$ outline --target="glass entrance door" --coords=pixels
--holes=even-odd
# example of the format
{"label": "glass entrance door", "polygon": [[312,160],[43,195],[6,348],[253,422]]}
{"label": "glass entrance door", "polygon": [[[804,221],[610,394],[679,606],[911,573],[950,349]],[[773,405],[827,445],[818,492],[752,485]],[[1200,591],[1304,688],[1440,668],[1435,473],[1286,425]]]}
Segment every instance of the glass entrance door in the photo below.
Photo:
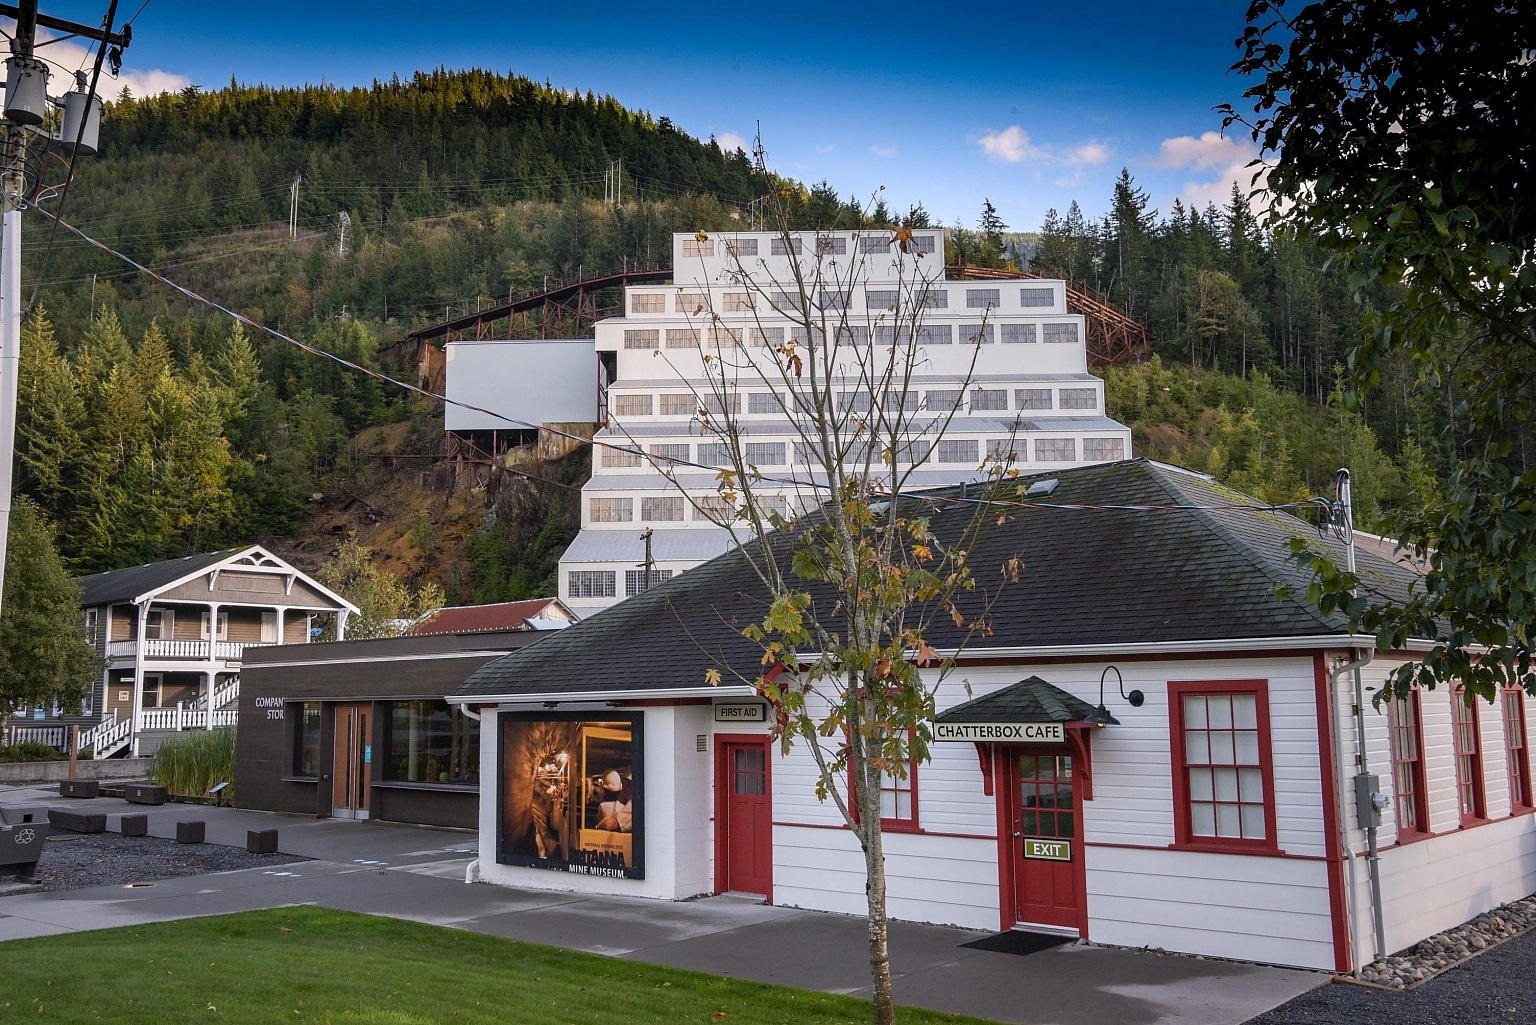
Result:
{"label": "glass entrance door", "polygon": [[335,707],[333,775],[333,815],[337,817],[368,818],[369,783],[372,765],[372,740],[370,731],[372,704],[340,704]]}

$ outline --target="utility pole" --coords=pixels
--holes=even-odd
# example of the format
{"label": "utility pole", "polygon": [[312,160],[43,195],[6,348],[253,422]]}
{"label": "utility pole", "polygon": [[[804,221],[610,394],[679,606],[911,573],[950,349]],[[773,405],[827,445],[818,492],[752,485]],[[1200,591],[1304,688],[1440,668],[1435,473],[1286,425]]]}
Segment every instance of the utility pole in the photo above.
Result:
{"label": "utility pole", "polygon": [[653,529],[647,528],[641,536],[645,546],[645,553],[643,565],[643,581],[640,590],[649,590],[652,584],[654,572],[654,564],[652,548]]}
{"label": "utility pole", "polygon": [[296,176],[290,187],[290,214],[289,239],[297,239],[297,226],[299,191],[301,176]]}
{"label": "utility pole", "polygon": [[346,253],[347,233],[351,223],[351,219],[348,212],[342,211],[339,218],[339,227],[338,248],[337,253],[338,257],[344,257]]}
{"label": "utility pole", "polygon": [[21,211],[33,200],[27,184],[28,130],[48,136],[46,128],[48,65],[34,56],[36,28],[41,27],[97,41],[101,48],[88,89],[67,94],[63,106],[62,131],[57,141],[68,148],[71,169],[75,156],[97,152],[101,105],[95,94],[102,62],[111,46],[111,60],[115,70],[132,35],[127,28],[113,33],[117,0],[111,1],[101,26],[84,25],[39,14],[36,0],[26,0],[16,5],[0,4],[0,16],[14,18],[16,25],[7,66],[2,143],[0,147],[0,596],[3,590],[14,468],[21,320]]}

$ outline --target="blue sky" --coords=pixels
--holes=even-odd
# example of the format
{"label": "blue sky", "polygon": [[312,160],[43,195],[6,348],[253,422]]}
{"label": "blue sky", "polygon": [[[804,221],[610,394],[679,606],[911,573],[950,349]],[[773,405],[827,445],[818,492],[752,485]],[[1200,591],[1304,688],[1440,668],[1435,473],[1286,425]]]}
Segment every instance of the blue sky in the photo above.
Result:
{"label": "blue sky", "polygon": [[[1035,230],[1049,206],[1063,210],[1076,197],[1090,215],[1104,211],[1113,177],[1126,165],[1163,211],[1175,199],[1224,202],[1233,180],[1248,181],[1252,148],[1243,135],[1220,138],[1215,105],[1238,97],[1243,84],[1228,73],[1246,4],[1242,0],[1146,3],[988,4],[696,4],[298,3],[274,0],[259,4],[152,0],[135,23],[123,77],[141,90],[190,82],[215,88],[232,78],[286,85],[321,80],[349,86],[437,65],[511,70],[564,87],[614,94],[624,104],[665,116],[695,135],[749,143],[759,122],[772,167],[809,183],[826,177],[842,193],[870,197],[881,185],[894,209],[919,201],[946,223],[973,223],[985,196],[1016,230]],[[68,0],[42,5],[47,14],[98,21],[103,5]],[[123,15],[132,15],[142,0],[123,0]],[[70,43],[51,47],[62,60]]]}

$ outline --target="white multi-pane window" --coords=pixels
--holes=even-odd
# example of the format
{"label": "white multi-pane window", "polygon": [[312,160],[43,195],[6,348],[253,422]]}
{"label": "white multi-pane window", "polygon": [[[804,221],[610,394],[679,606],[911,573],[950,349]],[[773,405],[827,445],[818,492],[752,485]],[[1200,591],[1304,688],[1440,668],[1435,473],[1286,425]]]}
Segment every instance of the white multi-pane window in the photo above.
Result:
{"label": "white multi-pane window", "polygon": [[633,499],[628,497],[616,498],[604,498],[594,497],[589,500],[590,518],[591,522],[630,522],[633,518]]}
{"label": "white multi-pane window", "polygon": [[899,327],[888,325],[876,325],[874,329],[874,339],[877,344],[884,346],[890,346],[898,344],[905,346],[911,337],[911,328],[905,325]]}
{"label": "white multi-pane window", "polygon": [[1071,462],[1076,460],[1076,451],[1075,438],[1042,438],[1034,441],[1035,462]]}
{"label": "white multi-pane window", "polygon": [[992,309],[1000,306],[1000,289],[966,289],[966,308]]}
{"label": "white multi-pane window", "polygon": [[915,465],[927,461],[933,445],[927,440],[911,440],[898,447],[897,456],[898,463]]}
{"label": "white multi-pane window", "polygon": [[1043,326],[1043,342],[1048,343],[1076,343],[1078,339],[1077,323],[1048,323]]}
{"label": "white multi-pane window", "polygon": [[664,313],[666,309],[666,296],[662,293],[637,293],[631,295],[631,311],[635,313]]}
{"label": "white multi-pane window", "polygon": [[1020,290],[1020,305],[1027,308],[1040,307],[1051,307],[1055,305],[1055,294],[1054,289],[1047,287],[1027,287]]}
{"label": "white multi-pane window", "polygon": [[692,416],[697,410],[697,404],[693,395],[686,393],[665,393],[660,396],[660,416]]}
{"label": "white multi-pane window", "polygon": [[692,328],[668,328],[666,332],[666,349],[692,349],[699,347],[701,335],[698,329]]}
{"label": "white multi-pane window", "polygon": [[971,412],[1009,410],[1009,397],[1007,389],[995,389],[973,388],[971,394]]}
{"label": "white multi-pane window", "polygon": [[1061,388],[1059,396],[1059,409],[1098,409],[1097,390],[1093,388]]}
{"label": "white multi-pane window", "polygon": [[676,312],[692,315],[706,311],[709,307],[709,298],[707,293],[699,292],[680,292],[676,295],[674,308]]}
{"label": "white multi-pane window", "polygon": [[860,237],[859,242],[859,250],[863,253],[874,253],[885,254],[891,251],[891,239],[887,237]]}
{"label": "white multi-pane window", "polygon": [[822,290],[818,296],[818,305],[824,310],[844,310],[849,306],[850,294],[847,290]]}
{"label": "white multi-pane window", "polygon": [[1015,389],[1015,400],[1016,408],[1020,410],[1047,410],[1052,409],[1052,393],[1050,388],[1041,388],[1037,389]]}
{"label": "white multi-pane window", "polygon": [[752,294],[748,292],[726,292],[723,297],[723,311],[728,312],[747,312],[754,309],[754,299]]}
{"label": "white multi-pane window", "polygon": [[878,310],[885,310],[893,308],[897,305],[900,293],[896,290],[875,290],[871,289],[865,291],[865,304],[867,309]]}
{"label": "white multi-pane window", "polygon": [[1183,695],[1180,703],[1182,735],[1182,771],[1185,777],[1190,839],[1261,841],[1267,840],[1265,773],[1262,760],[1257,693],[1207,693]]}
{"label": "white multi-pane window", "polygon": [[652,412],[652,394],[619,393],[611,395],[610,398],[615,416],[649,416]]}
{"label": "white multi-pane window", "polygon": [[941,288],[931,288],[923,297],[923,304],[925,308],[934,309],[948,309],[948,290]]}
{"label": "white multi-pane window", "polygon": [[959,325],[959,334],[963,344],[989,344],[995,341],[995,325],[990,323],[985,324],[974,323]]}
{"label": "white multi-pane window", "polygon": [[773,392],[750,392],[748,396],[748,414],[774,414],[782,411],[782,406],[779,397]]}
{"label": "white multi-pane window", "polygon": [[706,239],[702,240],[695,238],[683,240],[683,257],[711,257],[715,255],[715,246],[713,240]]}
{"label": "white multi-pane window", "polygon": [[950,412],[961,408],[963,404],[963,391],[956,389],[944,389],[942,390],[929,390],[925,392],[924,399],[926,407],[929,412]]}
{"label": "white multi-pane window", "polygon": [[1001,327],[1001,341],[1005,343],[1035,343],[1037,339],[1037,326],[1032,323],[1003,323]]}
{"label": "white multi-pane window", "polygon": [[817,252],[823,255],[845,255],[847,251],[847,240],[843,237],[820,235],[816,241]]}
{"label": "white multi-pane window", "polygon": [[658,349],[659,335],[658,329],[625,329],[624,334],[624,344],[626,349]]}
{"label": "white multi-pane window", "polygon": [[760,466],[773,466],[786,465],[786,445],[782,442],[748,442],[745,446],[745,460],[749,465]]}
{"label": "white multi-pane window", "polygon": [[775,237],[770,240],[770,255],[785,256],[792,253],[799,256],[802,252],[801,240],[797,238],[785,239],[781,237]]}
{"label": "white multi-pane window", "polygon": [[615,597],[615,572],[599,570],[572,570],[567,573],[567,595],[571,598],[594,598]]}
{"label": "white multi-pane window", "polygon": [[716,348],[727,348],[741,346],[743,328],[737,327],[727,327],[717,326],[710,328],[710,336],[711,345]]}
{"label": "white multi-pane window", "polygon": [[728,466],[731,461],[730,453],[726,444],[722,442],[701,442],[697,447],[697,462],[709,466]]}
{"label": "white multi-pane window", "polygon": [[1025,456],[1026,444],[1023,440],[1009,438],[989,440],[987,444],[987,458],[995,461],[1008,463],[1024,461]]}
{"label": "white multi-pane window", "polygon": [[912,766],[904,778],[900,778],[889,772],[882,770],[880,775],[881,783],[881,819],[888,823],[908,823],[914,820],[916,813]]}
{"label": "white multi-pane window", "polygon": [[652,587],[671,579],[673,571],[669,569],[651,569],[649,583],[646,583],[646,571],[642,569],[626,570],[625,576],[626,580],[625,592],[627,597],[632,597]]}
{"label": "white multi-pane window", "polygon": [[604,468],[631,468],[640,466],[644,460],[642,455],[632,450],[608,447],[601,448],[601,463]]}
{"label": "white multi-pane window", "polygon": [[802,311],[802,305],[800,295],[776,290],[771,297],[770,302],[774,309],[781,312],[797,313]]}
{"label": "white multi-pane window", "polygon": [[693,509],[692,519],[698,521],[725,522],[736,518],[737,512],[736,507],[726,499],[718,495],[703,495],[690,498]]}
{"label": "white multi-pane window", "polygon": [[794,464],[804,466],[818,466],[823,464],[817,446],[804,442],[797,441],[793,443]]}
{"label": "white multi-pane window", "polygon": [[914,235],[912,241],[917,251],[926,254],[932,254],[937,252],[937,236],[933,235]]}
{"label": "white multi-pane window", "polygon": [[869,412],[871,408],[871,395],[866,392],[839,392],[836,397],[837,411],[842,412],[848,411],[857,412]]}
{"label": "white multi-pane window", "polygon": [[740,414],[740,393],[734,392],[724,400],[719,396],[713,395],[703,396],[700,401],[704,410],[713,415]]}
{"label": "white multi-pane window", "polygon": [[941,439],[938,444],[938,462],[943,463],[965,463],[976,464],[979,460],[979,444],[977,440],[971,439]]}
{"label": "white multi-pane window", "polygon": [[727,254],[738,257],[754,257],[758,255],[758,240],[754,238],[742,238],[726,241],[725,246]]}
{"label": "white multi-pane window", "polygon": [[784,344],[785,336],[785,331],[783,327],[772,327],[766,328],[750,327],[747,331],[748,344],[755,347],[780,347]]}
{"label": "white multi-pane window", "polygon": [[918,328],[917,341],[919,345],[944,345],[953,344],[953,325],[946,324],[938,325],[925,324]]}
{"label": "white multi-pane window", "polygon": [[919,394],[913,390],[893,390],[886,393],[882,406],[883,411],[894,412],[899,408],[906,412],[916,412],[919,408]]}
{"label": "white multi-pane window", "polygon": [[1085,460],[1094,461],[1117,461],[1125,458],[1123,437],[1113,438],[1084,438],[1083,453]]}
{"label": "white multi-pane window", "polygon": [[775,514],[784,517],[787,513],[787,502],[783,496],[767,496],[753,499],[754,505],[760,515],[765,519]]}
{"label": "white multi-pane window", "polygon": [[684,462],[688,462],[690,446],[686,444],[654,444],[650,446],[651,454],[664,460],[680,460]]}
{"label": "white multi-pane window", "polygon": [[684,517],[684,499],[680,496],[643,497],[641,503],[641,520],[647,522],[670,521],[681,521]]}

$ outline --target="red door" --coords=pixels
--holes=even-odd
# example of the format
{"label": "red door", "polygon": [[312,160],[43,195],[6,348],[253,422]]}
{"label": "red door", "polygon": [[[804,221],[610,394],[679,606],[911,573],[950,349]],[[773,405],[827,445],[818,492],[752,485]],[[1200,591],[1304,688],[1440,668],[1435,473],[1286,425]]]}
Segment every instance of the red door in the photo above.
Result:
{"label": "red door", "polygon": [[772,834],[772,815],[767,740],[720,741],[717,737],[718,749],[717,774],[717,892],[731,891],[771,896]]}
{"label": "red door", "polygon": [[1012,863],[1014,878],[1014,920],[1023,927],[1032,924],[1079,929],[1079,861],[1082,856],[1080,836],[1080,805],[1073,775],[1073,758],[1066,754],[1028,752],[1017,749],[1004,749],[1010,766]]}

